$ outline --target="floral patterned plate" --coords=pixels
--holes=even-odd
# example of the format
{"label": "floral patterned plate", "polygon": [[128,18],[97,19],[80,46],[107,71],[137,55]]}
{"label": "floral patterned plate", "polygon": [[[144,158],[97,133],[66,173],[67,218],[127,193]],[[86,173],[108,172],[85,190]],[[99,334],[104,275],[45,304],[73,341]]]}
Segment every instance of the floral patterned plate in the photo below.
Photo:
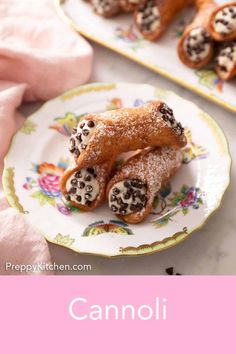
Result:
{"label": "floral patterned plate", "polygon": [[[123,84],[103,84],[86,85],[72,90],[47,103],[27,120],[21,130],[16,134],[6,160],[3,178],[4,189],[9,202],[43,233],[48,241],[70,248],[78,252],[109,256],[136,255],[159,251],[175,245],[186,238],[189,234],[203,225],[207,219],[220,205],[223,194],[229,183],[231,161],[225,136],[214,120],[192,103],[171,92],[145,85]],[[156,197],[153,204],[153,212],[146,221],[138,225],[128,225],[122,222],[113,215],[105,204],[94,212],[82,212],[63,202],[59,186],[60,177],[69,164],[68,138],[73,128],[84,114],[129,106],[137,106],[153,98],[162,98],[173,108],[177,119],[183,123],[188,140],[188,144],[184,151],[183,166],[171,181]],[[120,158],[117,163],[121,163]]]}
{"label": "floral patterned plate", "polygon": [[[193,70],[186,67],[182,64],[177,56],[176,50],[177,42],[187,24],[193,17],[193,9],[188,9],[180,14],[162,38],[155,43],[144,40],[140,34],[132,24],[132,18],[130,14],[122,15],[115,18],[105,20],[94,14],[89,3],[82,0],[54,0],[58,13],[63,20],[71,25],[76,30],[86,37],[117,52],[122,55],[141,64],[154,71],[221,105],[230,110],[236,112],[236,102],[235,98],[236,86],[236,78],[227,83],[220,80],[211,66],[200,70]],[[225,2],[225,0],[216,0],[220,3]],[[168,60],[163,59],[168,57]]]}

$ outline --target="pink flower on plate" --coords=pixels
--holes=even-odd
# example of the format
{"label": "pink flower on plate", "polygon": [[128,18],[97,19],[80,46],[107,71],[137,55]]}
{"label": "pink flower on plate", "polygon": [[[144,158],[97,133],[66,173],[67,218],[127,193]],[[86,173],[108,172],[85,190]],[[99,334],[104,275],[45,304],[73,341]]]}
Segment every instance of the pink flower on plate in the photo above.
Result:
{"label": "pink flower on plate", "polygon": [[61,194],[60,190],[59,185],[60,176],[51,174],[49,174],[39,178],[38,181],[41,191],[47,196],[55,198],[60,196]]}
{"label": "pink flower on plate", "polygon": [[186,208],[194,204],[197,198],[197,193],[196,189],[192,188],[191,187],[187,193],[186,198],[180,202],[181,207]]}

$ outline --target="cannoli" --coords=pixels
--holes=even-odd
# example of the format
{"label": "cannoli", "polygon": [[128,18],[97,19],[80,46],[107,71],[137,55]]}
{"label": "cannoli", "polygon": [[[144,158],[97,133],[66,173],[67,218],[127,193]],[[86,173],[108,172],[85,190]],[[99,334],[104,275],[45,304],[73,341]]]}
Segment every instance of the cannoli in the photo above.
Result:
{"label": "cannoli", "polygon": [[228,80],[236,76],[236,41],[230,41],[232,42],[225,43],[220,50],[217,56],[216,61],[216,70],[219,77],[224,80]]}
{"label": "cannoli", "polygon": [[67,201],[71,204],[79,209],[86,211],[90,211],[100,206],[104,200],[107,181],[109,180],[112,167],[113,161],[110,160],[109,162],[89,168],[81,169],[75,166],[66,170],[61,179],[60,183],[61,191]]}
{"label": "cannoli", "polygon": [[234,1],[225,4],[216,8],[214,12],[211,14],[209,22],[209,31],[214,39],[217,41],[226,41],[235,40],[236,38],[236,1]]}
{"label": "cannoli", "polygon": [[120,13],[121,9],[119,0],[93,0],[89,1],[91,2],[94,12],[99,15],[103,17],[108,18],[112,17]]}
{"label": "cannoli", "polygon": [[163,184],[167,182],[171,176],[175,174],[181,164],[183,155],[181,150],[168,147],[164,147],[160,148],[149,148],[144,150],[128,160],[122,167],[120,171],[109,181],[107,188],[107,195],[109,206],[112,212],[127,223],[139,223],[145,219],[150,214],[155,196]]}
{"label": "cannoli", "polygon": [[194,2],[193,0],[145,0],[137,9],[134,14],[134,18],[136,25],[143,36],[145,38],[153,41],[160,37],[167,28],[170,22],[174,19],[175,15],[179,12],[184,8]]}
{"label": "cannoli", "polygon": [[133,108],[124,108],[102,113],[89,114],[82,119],[74,130],[70,139],[70,152],[74,155],[77,165],[81,168],[99,164],[114,158],[121,153],[149,147],[166,146],[170,146],[178,148],[185,146],[186,142],[186,138],[184,134],[184,130],[181,124],[175,120],[172,109],[167,106],[163,101],[155,100],[147,103],[142,106]]}
{"label": "cannoli", "polygon": [[127,12],[133,12],[137,7],[140,3],[144,2],[144,0],[120,0],[120,4],[122,11]]}
{"label": "cannoli", "polygon": [[178,54],[181,61],[186,65],[192,68],[200,68],[207,64],[212,58],[214,53],[214,44],[210,34],[208,30],[208,23],[209,17],[216,7],[216,3],[212,0],[196,0],[198,11],[193,21],[185,30],[178,44]]}

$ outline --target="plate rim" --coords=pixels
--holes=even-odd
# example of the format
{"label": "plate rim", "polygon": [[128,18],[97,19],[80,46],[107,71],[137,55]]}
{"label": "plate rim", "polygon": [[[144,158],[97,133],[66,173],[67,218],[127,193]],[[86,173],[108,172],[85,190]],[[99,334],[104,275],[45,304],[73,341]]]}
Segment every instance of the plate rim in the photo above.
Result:
{"label": "plate rim", "polygon": [[123,50],[115,46],[111,45],[107,42],[102,40],[95,36],[89,34],[84,30],[69,17],[62,8],[62,4],[68,0],[54,0],[54,5],[57,13],[63,22],[70,25],[74,30],[82,35],[88,39],[105,47],[125,57],[130,60],[131,60],[168,79],[190,90],[231,112],[236,113],[236,107],[220,99],[209,93],[209,94],[205,92],[196,86],[191,84],[172,75],[167,71],[161,68],[151,64],[149,64],[138,58],[134,55],[130,54]]}
{"label": "plate rim", "polygon": [[[146,243],[135,247],[126,247],[126,249],[132,248],[135,253],[123,253],[111,255],[100,253],[81,252],[78,248],[61,244],[55,242],[38,227],[31,223],[35,229],[39,231],[48,242],[70,249],[79,254],[98,256],[111,259],[113,258],[142,256],[156,253],[173,247],[185,240],[196,231],[200,230],[208,222],[209,218],[215,214],[220,209],[225,194],[231,182],[232,157],[230,151],[228,139],[220,125],[215,121],[213,117],[201,109],[198,105],[191,101],[184,98],[173,91],[165,89],[161,89],[162,91],[176,96],[185,101],[189,102],[197,107],[202,112],[206,113],[208,118],[215,124],[225,141],[226,149],[226,155],[229,160],[229,165],[227,178],[221,195],[215,207],[207,217],[203,219],[202,223],[188,232],[182,232],[176,233],[159,241],[154,242],[150,244]],[[39,111],[43,109],[46,104],[64,97],[74,95],[76,90],[81,89],[80,95],[88,92],[95,91],[101,87],[105,90],[110,90],[110,87],[115,88],[120,85],[134,85],[151,87],[157,90],[159,87],[147,84],[139,84],[124,82],[113,83],[109,82],[97,82],[83,85],[67,90],[54,98],[47,101],[38,109],[34,113],[27,117],[27,119],[31,119],[35,115],[37,115]],[[20,131],[19,129],[13,136],[7,153],[4,159],[4,167],[2,177],[3,192],[10,206],[26,217],[23,206],[19,202],[18,197],[15,192],[14,183],[10,190],[8,184],[12,182],[9,181],[8,172],[7,160],[12,150],[16,137]],[[144,249],[146,248],[150,249],[147,252],[143,251],[139,254],[138,249]],[[163,245],[164,247],[154,248],[159,245]],[[26,218],[29,223],[31,221]]]}

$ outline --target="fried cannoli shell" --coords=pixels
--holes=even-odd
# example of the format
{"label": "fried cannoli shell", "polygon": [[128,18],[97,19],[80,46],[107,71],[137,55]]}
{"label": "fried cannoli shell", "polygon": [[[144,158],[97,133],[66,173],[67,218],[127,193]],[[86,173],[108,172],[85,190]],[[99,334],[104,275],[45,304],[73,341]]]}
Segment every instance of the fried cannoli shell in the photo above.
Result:
{"label": "fried cannoli shell", "polygon": [[110,7],[107,9],[103,9],[103,4],[104,0],[90,0],[91,6],[92,4],[93,9],[96,14],[105,18],[109,18],[113,17],[117,15],[121,12],[121,9],[119,0],[106,0],[110,2]]}
{"label": "fried cannoli shell", "polygon": [[68,180],[77,172],[82,170],[78,166],[74,165],[70,167],[66,170],[61,178],[60,183],[60,188],[62,193],[67,201],[72,205],[81,210],[86,211],[91,211],[99,207],[103,202],[105,198],[106,186],[110,176],[113,164],[112,160],[108,161],[110,162],[106,162],[100,165],[94,166],[91,168],[95,171],[99,189],[99,191],[95,199],[87,205],[86,204],[82,204],[78,202],[71,199],[68,195],[70,195],[66,185]]}
{"label": "fried cannoli shell", "polygon": [[198,11],[192,22],[185,30],[179,41],[177,49],[179,58],[188,67],[197,69],[202,67],[209,63],[212,58],[214,54],[214,46],[212,41],[208,55],[202,60],[198,62],[191,61],[187,55],[184,47],[184,43],[191,31],[197,28],[201,28],[205,29],[208,34],[208,26],[209,18],[212,13],[217,6],[215,2],[211,0],[196,0],[196,4]]}
{"label": "fried cannoli shell", "polygon": [[136,9],[138,5],[142,3],[146,0],[120,0],[120,6],[122,10],[122,11],[127,12],[132,12]]}
{"label": "fried cannoli shell", "polygon": [[215,31],[214,26],[214,20],[216,15],[221,11],[230,6],[235,6],[236,8],[236,1],[232,1],[234,2],[229,2],[217,7],[212,13],[210,17],[208,25],[208,29],[211,35],[214,39],[214,40],[222,42],[223,41],[228,41],[235,40],[236,38],[236,28],[233,32],[223,35],[218,32]]}
{"label": "fried cannoli shell", "polygon": [[134,14],[134,20],[136,24],[137,27],[142,34],[145,39],[152,41],[154,41],[160,37],[164,32],[177,14],[184,8],[194,3],[194,0],[154,0],[155,3],[159,11],[159,15],[160,25],[157,29],[152,32],[145,32],[141,29],[139,24],[138,23],[138,15],[140,10],[147,4],[149,0],[145,0],[144,2],[139,5]]}
{"label": "fried cannoli shell", "polygon": [[76,159],[77,165],[81,168],[99,164],[112,159],[123,152],[134,151],[148,147],[169,146],[180,148],[186,145],[186,139],[182,125],[175,120],[173,112],[163,101],[157,100],[152,100],[140,107],[130,108],[124,108],[103,113],[89,114],[83,118],[82,122],[91,122],[96,124],[95,128],[89,140],[85,150],[81,150],[79,155]]}
{"label": "fried cannoli shell", "polygon": [[181,165],[182,161],[183,155],[181,150],[168,147],[164,147],[160,148],[150,148],[144,150],[128,160],[121,169],[110,181],[107,186],[107,198],[109,198],[109,193],[114,185],[125,180],[138,180],[142,182],[146,185],[146,206],[140,211],[124,215],[116,214],[119,218],[128,223],[134,224],[139,223],[145,219],[152,211],[154,198],[163,185],[175,174]]}

